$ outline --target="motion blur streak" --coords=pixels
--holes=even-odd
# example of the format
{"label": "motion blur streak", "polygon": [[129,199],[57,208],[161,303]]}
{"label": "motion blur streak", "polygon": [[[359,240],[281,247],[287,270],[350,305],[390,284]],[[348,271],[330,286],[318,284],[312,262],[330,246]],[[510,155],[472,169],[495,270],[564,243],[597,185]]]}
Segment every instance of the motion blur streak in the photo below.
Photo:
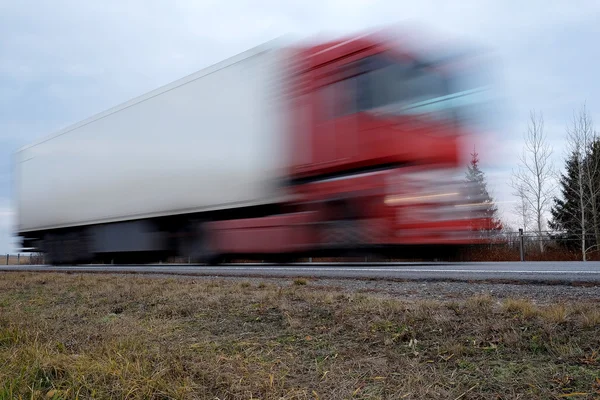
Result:
{"label": "motion blur streak", "polygon": [[428,254],[439,258],[439,251],[454,251],[461,245],[487,242],[492,224],[476,188],[463,183],[461,169],[464,138],[480,135],[474,119],[484,117],[488,81],[478,79],[477,54],[433,50],[391,30],[382,30],[340,39],[309,43],[266,43],[90,118],[22,149],[16,158],[19,233],[25,250],[45,252],[52,264],[79,263],[106,259],[140,263],[178,255],[198,262],[217,263],[226,255],[284,259],[307,254],[361,251],[395,252],[409,245],[426,246]]}
{"label": "motion blur streak", "polygon": [[[439,197],[456,196],[460,193],[455,192],[453,193],[445,193],[433,195],[413,197],[393,197],[395,196],[386,197],[385,202],[386,204],[391,205],[398,203],[412,201],[420,201]],[[463,205],[457,205],[460,206],[465,206]]]}

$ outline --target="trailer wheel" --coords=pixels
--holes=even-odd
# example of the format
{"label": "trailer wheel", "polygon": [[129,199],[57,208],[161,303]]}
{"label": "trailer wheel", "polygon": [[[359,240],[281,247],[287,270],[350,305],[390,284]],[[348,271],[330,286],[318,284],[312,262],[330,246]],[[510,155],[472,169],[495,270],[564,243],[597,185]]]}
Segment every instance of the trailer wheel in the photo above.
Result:
{"label": "trailer wheel", "polygon": [[82,232],[67,232],[69,233],[51,234],[46,235],[43,240],[43,249],[46,255],[46,260],[48,264],[57,266],[64,265],[76,265],[90,262],[92,258],[89,248],[89,238]]}
{"label": "trailer wheel", "polygon": [[67,251],[67,247],[64,242],[59,236],[53,236],[46,240],[46,261],[48,265],[55,266],[60,266],[69,265]]}
{"label": "trailer wheel", "polygon": [[57,235],[48,234],[44,236],[43,242],[43,251],[45,255],[45,260],[48,265],[60,265],[60,255],[59,244],[57,239]]}

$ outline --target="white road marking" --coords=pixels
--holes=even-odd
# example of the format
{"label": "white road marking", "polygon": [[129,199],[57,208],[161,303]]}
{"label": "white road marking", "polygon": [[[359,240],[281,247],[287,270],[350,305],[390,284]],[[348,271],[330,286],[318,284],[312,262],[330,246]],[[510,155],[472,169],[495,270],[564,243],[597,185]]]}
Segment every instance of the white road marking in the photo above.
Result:
{"label": "white road marking", "polygon": [[509,270],[487,269],[442,269],[420,268],[377,268],[355,267],[351,268],[337,267],[273,267],[269,266],[259,267],[228,266],[220,267],[186,266],[162,266],[152,265],[150,266],[90,266],[68,267],[25,266],[21,267],[15,266],[0,266],[0,269],[64,271],[95,271],[149,271],[154,270],[158,271],[173,272],[181,271],[190,272],[267,272],[271,271],[290,272],[376,272],[399,273],[458,273],[481,274],[542,274],[546,275],[559,274],[590,274],[588,275],[600,274],[600,269],[596,271],[584,270]]}
{"label": "white road marking", "polygon": [[348,269],[344,268],[296,268],[274,267],[269,267],[265,268],[205,268],[205,270],[224,271],[222,270],[237,271],[260,271],[264,270],[273,271],[317,271],[315,272],[324,271],[347,272],[357,271],[362,272],[423,272],[464,273],[505,273],[528,274],[534,273],[547,274],[600,274],[600,271],[565,271],[559,270],[555,271],[539,270],[482,270],[460,269],[399,269],[367,268],[352,268]]}

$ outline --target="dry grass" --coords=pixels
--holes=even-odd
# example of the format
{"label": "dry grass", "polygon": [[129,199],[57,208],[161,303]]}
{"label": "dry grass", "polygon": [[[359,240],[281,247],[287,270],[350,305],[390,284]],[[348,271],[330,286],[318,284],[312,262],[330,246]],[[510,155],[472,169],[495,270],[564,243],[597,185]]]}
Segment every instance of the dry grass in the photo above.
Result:
{"label": "dry grass", "polygon": [[504,310],[509,313],[516,313],[521,317],[527,319],[531,318],[537,315],[538,310],[537,309],[532,302],[526,299],[507,299],[503,305]]}
{"label": "dry grass", "polygon": [[0,276],[0,399],[31,398],[77,399],[98,398],[157,399],[426,399],[550,399],[566,397],[593,399],[600,395],[600,318],[598,303],[559,304],[541,307],[523,299],[500,302],[488,295],[449,302],[427,301],[412,303],[295,284],[281,286],[207,280],[144,278],[128,276],[5,273]]}

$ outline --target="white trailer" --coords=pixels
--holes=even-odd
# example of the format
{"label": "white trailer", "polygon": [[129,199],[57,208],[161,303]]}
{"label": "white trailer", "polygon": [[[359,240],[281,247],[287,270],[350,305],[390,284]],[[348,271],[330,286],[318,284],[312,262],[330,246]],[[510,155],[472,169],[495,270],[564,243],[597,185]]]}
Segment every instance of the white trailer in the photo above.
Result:
{"label": "white trailer", "polygon": [[283,93],[286,58],[276,45],[268,44],[248,51],[160,88],[71,126],[20,150],[16,156],[16,203],[18,210],[18,233],[44,232],[62,228],[92,225],[214,210],[220,210],[280,202],[287,196],[280,179],[285,177],[286,141],[286,110]]}

